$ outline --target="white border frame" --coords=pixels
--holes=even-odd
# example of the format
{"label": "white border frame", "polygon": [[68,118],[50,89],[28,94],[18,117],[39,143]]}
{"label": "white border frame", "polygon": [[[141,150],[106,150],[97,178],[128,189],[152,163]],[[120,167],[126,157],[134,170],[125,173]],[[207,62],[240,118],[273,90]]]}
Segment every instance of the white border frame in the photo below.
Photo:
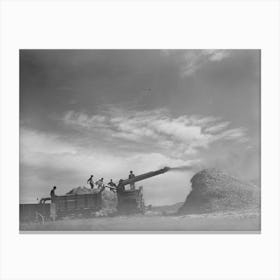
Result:
{"label": "white border frame", "polygon": [[[1,100],[1,141],[0,246],[0,279],[280,279],[279,266],[280,262],[279,245],[280,232],[279,189],[279,49],[279,1],[152,1],[133,2],[125,1],[12,1],[1,1]],[[19,235],[18,224],[18,165],[19,156],[18,141],[19,112],[18,50],[24,48],[180,48],[185,49],[204,48],[254,48],[262,50],[262,233],[258,235],[245,234],[207,235],[188,234],[174,235],[138,235],[105,235],[99,234],[89,235],[61,234]],[[108,257],[113,258],[114,262],[105,262]]]}

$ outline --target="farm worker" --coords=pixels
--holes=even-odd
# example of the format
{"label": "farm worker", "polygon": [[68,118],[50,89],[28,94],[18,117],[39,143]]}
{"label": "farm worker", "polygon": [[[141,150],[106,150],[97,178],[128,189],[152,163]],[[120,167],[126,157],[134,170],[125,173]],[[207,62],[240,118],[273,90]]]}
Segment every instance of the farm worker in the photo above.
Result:
{"label": "farm worker", "polygon": [[111,178],[110,181],[108,184],[109,186],[117,188],[116,187],[116,185],[112,180]]}
{"label": "farm worker", "polygon": [[110,191],[115,191],[117,187],[117,186],[112,180],[111,178],[109,183],[108,183]]}
{"label": "farm worker", "polygon": [[95,183],[98,187],[98,189],[101,189],[103,185],[103,180],[105,179],[102,178],[100,179]]}
{"label": "farm worker", "polygon": [[55,197],[56,195],[55,194],[56,186],[54,186],[51,191],[50,194],[51,198],[51,202],[54,203]]}
{"label": "farm worker", "polygon": [[94,186],[93,177],[93,176],[92,174],[88,180],[87,179],[87,184],[90,184],[92,190]]}
{"label": "farm worker", "polygon": [[[130,171],[129,177],[127,178],[131,179],[135,178],[135,174],[134,176],[133,171]],[[130,189],[133,190],[135,190],[135,184],[133,183],[130,184]]]}

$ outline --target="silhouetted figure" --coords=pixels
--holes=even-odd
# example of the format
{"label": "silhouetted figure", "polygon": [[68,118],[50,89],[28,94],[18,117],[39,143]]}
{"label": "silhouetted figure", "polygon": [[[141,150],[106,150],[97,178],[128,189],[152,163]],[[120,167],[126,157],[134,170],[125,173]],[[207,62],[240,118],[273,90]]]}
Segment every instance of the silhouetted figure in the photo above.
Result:
{"label": "silhouetted figure", "polygon": [[87,184],[90,184],[91,188],[92,190],[94,186],[93,177],[95,176],[91,175],[89,179],[87,180]]}
{"label": "silhouetted figure", "polygon": [[110,181],[108,184],[110,191],[111,191],[115,192],[117,187],[117,186],[112,180],[111,178]]}
{"label": "silhouetted figure", "polygon": [[109,180],[111,181],[107,184],[112,187],[116,187],[116,185],[112,180],[112,179]]}
{"label": "silhouetted figure", "polygon": [[51,202],[54,203],[56,195],[55,193],[56,187],[57,186],[54,186],[51,191],[50,194],[51,198]]}
{"label": "silhouetted figure", "polygon": [[[134,176],[133,171],[130,171],[129,177],[127,178],[131,179],[135,178],[135,174]],[[130,186],[130,188],[131,190],[135,190],[135,183],[131,183]]]}

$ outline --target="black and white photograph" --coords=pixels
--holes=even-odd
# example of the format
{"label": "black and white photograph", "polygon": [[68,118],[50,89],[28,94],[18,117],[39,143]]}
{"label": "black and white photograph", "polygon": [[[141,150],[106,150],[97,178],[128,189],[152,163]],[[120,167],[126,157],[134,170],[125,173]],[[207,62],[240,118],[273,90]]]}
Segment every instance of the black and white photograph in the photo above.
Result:
{"label": "black and white photograph", "polygon": [[280,81],[280,2],[276,0],[171,0],[142,1],[110,0],[17,1],[1,0],[0,6],[0,279],[11,280],[78,280],[246,280],[280,280]]}
{"label": "black and white photograph", "polygon": [[261,50],[256,49],[19,49],[20,73],[20,127],[19,228],[20,232],[105,232],[169,233],[206,232],[244,232],[259,233],[261,229],[261,156],[260,140],[261,126]]}

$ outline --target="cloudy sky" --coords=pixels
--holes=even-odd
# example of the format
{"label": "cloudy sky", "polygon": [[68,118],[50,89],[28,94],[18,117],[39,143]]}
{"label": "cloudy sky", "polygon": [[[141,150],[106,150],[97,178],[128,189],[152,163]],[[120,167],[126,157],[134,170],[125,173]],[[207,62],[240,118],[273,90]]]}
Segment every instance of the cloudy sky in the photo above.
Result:
{"label": "cloudy sky", "polygon": [[184,200],[189,189],[189,181],[192,175],[201,168],[214,167],[223,169],[240,178],[258,183],[259,179],[260,75],[260,53],[256,50],[20,50],[20,202],[33,202],[43,196],[48,196],[50,189],[54,184],[58,187],[57,194],[63,194],[74,187],[86,185],[87,178],[92,174],[97,178],[104,177],[105,181],[116,180],[127,177],[129,170],[133,170],[136,175],[166,166],[191,166],[192,170],[181,172],[170,172],[139,183],[144,186],[145,201],[155,205],[170,204]]}

